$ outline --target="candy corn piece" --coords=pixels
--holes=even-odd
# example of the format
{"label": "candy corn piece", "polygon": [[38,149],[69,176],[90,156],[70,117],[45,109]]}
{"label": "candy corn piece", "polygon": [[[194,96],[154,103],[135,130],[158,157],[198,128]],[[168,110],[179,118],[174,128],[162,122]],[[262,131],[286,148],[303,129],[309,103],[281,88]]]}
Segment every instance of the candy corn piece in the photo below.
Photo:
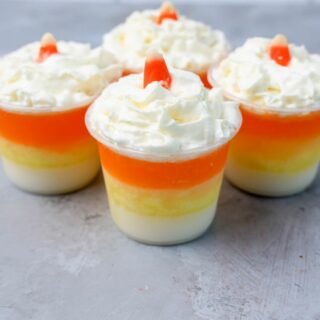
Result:
{"label": "candy corn piece", "polygon": [[43,62],[45,60],[50,56],[58,53],[57,45],[55,37],[50,33],[45,33],[47,34],[44,34],[41,40],[41,42],[37,59],[35,60],[39,63]]}
{"label": "candy corn piece", "polygon": [[270,58],[276,62],[278,64],[283,66],[287,66],[290,64],[291,56],[290,51],[288,46],[288,42],[285,36],[280,34],[278,35],[277,35],[272,39],[268,48]]}
{"label": "candy corn piece", "polygon": [[174,7],[171,2],[164,2],[161,7],[160,10],[159,16],[156,18],[156,22],[157,24],[161,24],[165,19],[178,20],[178,15],[175,8]]}
{"label": "candy corn piece", "polygon": [[162,86],[165,88],[169,89],[171,84],[171,76],[168,69],[164,59],[162,55],[156,51],[149,51],[146,60],[144,70],[144,88],[149,84],[152,82],[157,81],[161,82]]}

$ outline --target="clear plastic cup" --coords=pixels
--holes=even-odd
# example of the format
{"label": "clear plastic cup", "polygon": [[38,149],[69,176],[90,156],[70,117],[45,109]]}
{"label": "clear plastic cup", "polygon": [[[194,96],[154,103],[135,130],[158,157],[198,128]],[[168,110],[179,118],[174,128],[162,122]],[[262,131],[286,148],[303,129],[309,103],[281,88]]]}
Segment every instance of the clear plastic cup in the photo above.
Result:
{"label": "clear plastic cup", "polygon": [[160,156],[155,157],[134,148],[125,148],[118,145],[107,137],[101,135],[90,120],[90,108],[86,116],[86,125],[93,137],[97,140],[109,202],[110,211],[115,223],[128,237],[144,243],[159,245],[169,245],[181,243],[197,238],[207,230],[215,215],[230,140],[223,143],[217,144],[204,148],[181,153],[169,158]]}
{"label": "clear plastic cup", "polygon": [[[249,102],[238,98],[229,93],[223,93],[227,99],[239,102],[243,120],[242,126],[238,134],[231,144],[226,169],[226,176],[230,182],[242,190],[262,196],[288,196],[301,192],[309,186],[317,175],[318,165],[320,157],[320,108],[288,109],[276,110],[272,108],[260,107]],[[214,71],[210,71],[208,80],[214,85],[218,85],[214,78]]]}
{"label": "clear plastic cup", "polygon": [[47,108],[31,108],[0,103],[0,153],[2,157],[3,169],[9,179],[17,186],[26,191],[41,194],[60,194],[74,191],[87,185],[97,175],[99,168],[99,160],[96,145],[85,127],[84,118],[88,106],[77,106],[65,111],[58,111]]}

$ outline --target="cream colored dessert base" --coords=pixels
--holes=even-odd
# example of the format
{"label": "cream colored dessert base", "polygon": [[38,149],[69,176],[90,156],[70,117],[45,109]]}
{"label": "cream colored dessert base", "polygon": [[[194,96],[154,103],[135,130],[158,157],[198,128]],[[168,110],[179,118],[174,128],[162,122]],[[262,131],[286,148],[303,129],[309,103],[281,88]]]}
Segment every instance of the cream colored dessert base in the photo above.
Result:
{"label": "cream colored dessert base", "polygon": [[186,242],[194,239],[202,235],[207,230],[214,218],[216,209],[216,203],[203,211],[183,216],[175,217],[146,216],[127,211],[127,210],[113,203],[110,203],[110,209],[113,219],[120,230],[134,240],[148,244],[159,245],[171,245]]}
{"label": "cream colored dessert base", "polygon": [[302,191],[308,187],[312,182],[317,174],[318,164],[314,165],[303,171],[300,171],[296,173],[266,173],[246,168],[237,164],[234,160],[228,159],[226,170],[226,176],[231,183],[243,190],[257,195],[277,197],[293,195]]}
{"label": "cream colored dessert base", "polygon": [[34,168],[18,164],[6,158],[2,158],[4,171],[10,180],[18,187],[26,191],[41,194],[60,194],[74,191],[83,187],[89,183],[97,175],[99,168],[99,161],[97,157],[77,164],[56,168]]}

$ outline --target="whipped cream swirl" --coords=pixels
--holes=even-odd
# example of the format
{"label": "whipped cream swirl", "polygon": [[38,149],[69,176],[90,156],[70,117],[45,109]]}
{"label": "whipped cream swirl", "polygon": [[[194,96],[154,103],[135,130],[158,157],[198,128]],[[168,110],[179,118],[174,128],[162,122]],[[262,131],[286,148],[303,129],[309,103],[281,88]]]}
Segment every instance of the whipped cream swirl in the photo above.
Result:
{"label": "whipped cream swirl", "polygon": [[143,89],[143,74],[132,75],[122,78],[117,82],[110,85],[94,103],[87,114],[87,125],[92,134],[99,140],[110,144],[121,152],[121,148],[141,151],[144,155],[164,158],[186,153],[201,149],[208,149],[216,144],[225,143],[235,134],[241,124],[241,118],[237,103],[223,101],[222,92],[218,89],[206,90],[199,77],[190,72],[174,69],[170,69],[172,81],[170,90],[166,89],[158,82],[152,82]]}
{"label": "whipped cream swirl", "polygon": [[0,60],[0,103],[2,108],[11,105],[19,108],[33,110],[45,109],[62,110],[85,105],[91,102],[109,83],[118,79],[121,75],[122,69],[115,59],[112,54],[101,48],[91,49],[90,45],[72,42],[64,42],[62,41],[57,43],[59,53],[52,55],[42,62],[37,64],[36,59],[40,44],[39,42],[29,44],[12,53],[5,56]]}
{"label": "whipped cream swirl", "polygon": [[198,73],[206,72],[210,65],[218,63],[228,54],[230,47],[228,42],[222,32],[211,28],[203,23],[188,19],[180,15],[177,21],[166,19],[160,25],[154,22],[156,18],[159,14],[159,10],[147,10],[139,12],[135,12],[130,15],[125,22],[112,30],[104,36],[104,47],[116,55],[123,64],[126,70],[140,73],[143,69],[145,59],[147,52],[151,47],[163,54],[167,63],[175,68],[182,69]]}
{"label": "whipped cream swirl", "polygon": [[291,110],[306,108],[320,108],[320,55],[310,55],[304,46],[289,45],[289,49],[291,54],[291,60],[289,65],[285,67],[278,64],[270,58],[267,49],[271,39],[263,38],[251,38],[245,42],[243,46],[238,48],[225,59],[220,65],[217,70],[213,70],[212,76],[217,85],[221,86],[226,92],[237,98],[253,103],[262,109],[267,108]]}

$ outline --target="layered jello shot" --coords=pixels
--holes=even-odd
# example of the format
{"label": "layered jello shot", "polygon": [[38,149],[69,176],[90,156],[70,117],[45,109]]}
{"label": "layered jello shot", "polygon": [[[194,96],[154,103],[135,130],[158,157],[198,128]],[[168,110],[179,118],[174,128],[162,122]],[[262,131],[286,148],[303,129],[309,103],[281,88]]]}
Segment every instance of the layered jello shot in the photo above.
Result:
{"label": "layered jello shot", "polygon": [[143,71],[146,55],[150,47],[155,49],[163,54],[168,64],[175,68],[190,71],[199,75],[206,86],[210,87],[207,77],[207,73],[208,69],[212,64],[216,65],[228,54],[230,46],[223,32],[213,29],[209,26],[197,21],[192,20],[180,14],[173,6],[170,2],[164,2],[160,9],[152,10],[136,11],[129,16],[124,23],[119,25],[105,35],[103,43],[104,47],[116,55],[122,63],[124,68],[124,74],[138,73]]}
{"label": "layered jello shot", "polygon": [[222,87],[226,96],[234,101],[240,102],[243,119],[243,124],[239,133],[231,145],[226,174],[229,180],[236,186],[246,191],[265,196],[285,196],[297,193],[308,187],[316,176],[320,154],[320,56],[311,54],[304,47],[288,43],[284,35],[278,35],[272,39],[260,38],[254,38],[247,40],[243,46],[235,50],[228,58],[223,61],[218,69],[211,71],[212,81],[218,86]]}
{"label": "layered jello shot", "polygon": [[7,55],[0,60],[0,149],[4,170],[10,180],[21,189],[40,194],[56,194],[70,192],[85,186],[95,177],[99,168],[99,158],[95,142],[89,134],[85,126],[84,119],[85,113],[88,107],[102,90],[111,82],[119,78],[122,72],[121,66],[117,63],[112,54],[101,48],[91,49],[90,45],[72,42],[56,41],[52,34],[44,34],[42,41],[27,45],[14,52]]}
{"label": "layered jello shot", "polygon": [[128,76],[109,86],[88,110],[86,118],[87,127],[99,144],[100,157],[107,189],[111,214],[118,227],[131,238],[150,244],[166,245],[184,242],[198,237],[208,228],[214,217],[229,144],[240,126],[241,118],[237,103],[224,101],[220,89],[207,90],[198,76],[190,72],[172,68],[168,69],[163,57],[156,52],[150,52],[143,73]]}

